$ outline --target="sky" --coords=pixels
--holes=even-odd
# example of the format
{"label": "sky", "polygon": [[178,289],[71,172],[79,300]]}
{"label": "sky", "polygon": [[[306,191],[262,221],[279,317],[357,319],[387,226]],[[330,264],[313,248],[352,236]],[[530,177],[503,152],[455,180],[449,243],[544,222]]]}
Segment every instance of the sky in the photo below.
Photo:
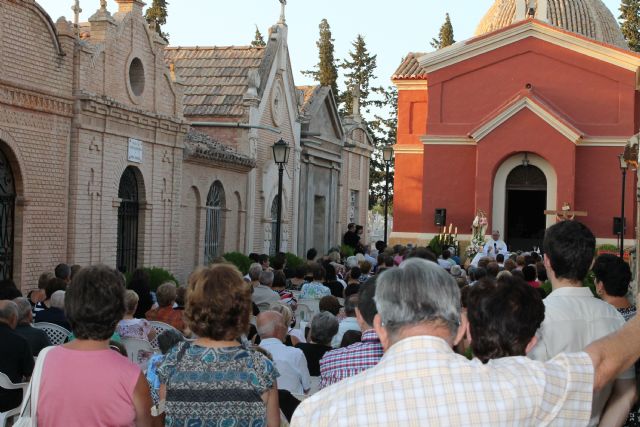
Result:
{"label": "sky", "polygon": [[[377,85],[389,85],[391,76],[406,53],[414,51],[431,51],[430,40],[437,35],[447,13],[451,15],[456,40],[463,40],[472,36],[477,24],[494,1],[488,0],[288,0],[286,16],[289,33],[289,46],[296,86],[314,83],[311,79],[302,75],[300,71],[312,69],[319,59],[315,43],[318,38],[318,24],[325,17],[329,22],[335,42],[335,58],[346,58],[352,42],[359,33],[363,35],[371,53],[378,54]],[[168,21],[162,30],[169,33],[171,46],[248,45],[253,38],[256,24],[266,38],[269,27],[277,22],[280,14],[280,4],[278,0],[168,0]],[[55,21],[59,16],[66,16],[71,21],[73,0],[37,0]],[[79,0],[82,9],[81,20],[86,21],[99,7],[99,0]],[[618,16],[619,0],[604,0],[605,4]],[[118,10],[114,0],[108,0],[108,8],[112,13]]]}

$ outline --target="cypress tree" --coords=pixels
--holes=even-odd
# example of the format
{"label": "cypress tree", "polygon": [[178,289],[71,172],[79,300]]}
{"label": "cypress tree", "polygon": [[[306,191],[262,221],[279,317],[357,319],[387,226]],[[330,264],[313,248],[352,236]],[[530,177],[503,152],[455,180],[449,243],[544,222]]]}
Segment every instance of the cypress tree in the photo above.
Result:
{"label": "cypress tree", "polygon": [[338,76],[336,62],[334,55],[334,41],[328,21],[324,18],[319,25],[319,38],[316,43],[319,53],[319,61],[314,70],[307,71],[303,71],[303,74],[311,77],[322,85],[331,87],[333,92],[334,96],[338,97],[337,78]]}
{"label": "cypress tree", "polygon": [[[386,178],[386,166],[383,159],[382,150],[385,146],[395,144],[397,135],[398,101],[398,94],[396,86],[391,86],[385,89],[381,87],[372,89],[375,93],[382,96],[382,102],[375,104],[384,111],[384,115],[375,114],[373,119],[369,124],[373,138],[374,148],[370,162],[370,169],[369,208],[372,209],[376,206],[383,205],[384,201]],[[390,209],[392,209],[393,201],[393,186],[394,166],[392,161],[389,177],[390,182],[389,197]]]}
{"label": "cypress tree", "polygon": [[452,25],[449,14],[447,12],[446,16],[445,21],[440,29],[438,38],[432,39],[431,46],[436,49],[440,49],[451,45],[455,43],[453,26]]}
{"label": "cypress tree", "polygon": [[640,0],[622,0],[620,8],[621,15],[618,17],[621,21],[621,30],[631,50],[638,52],[640,52]]}
{"label": "cypress tree", "polygon": [[346,86],[347,90],[341,94],[341,101],[344,106],[342,111],[346,114],[351,114],[353,106],[352,92],[353,88],[359,88],[359,93],[360,105],[365,112],[369,112],[369,106],[376,103],[369,99],[371,91],[370,82],[376,78],[374,73],[377,66],[377,55],[371,55],[367,48],[363,36],[359,34],[354,42],[352,42],[353,50],[349,52],[349,58],[344,60],[340,67],[345,70]]}
{"label": "cypress tree", "polygon": [[157,33],[164,39],[168,42],[169,34],[162,32],[162,25],[166,25],[166,19],[168,14],[167,9],[168,2],[165,0],[153,0],[151,6],[146,10],[145,17],[149,24],[155,24],[155,28]]}
{"label": "cypress tree", "polygon": [[259,30],[257,25],[256,24],[256,29],[254,37],[254,39],[251,43],[252,48],[253,47],[265,47],[266,43],[262,34]]}

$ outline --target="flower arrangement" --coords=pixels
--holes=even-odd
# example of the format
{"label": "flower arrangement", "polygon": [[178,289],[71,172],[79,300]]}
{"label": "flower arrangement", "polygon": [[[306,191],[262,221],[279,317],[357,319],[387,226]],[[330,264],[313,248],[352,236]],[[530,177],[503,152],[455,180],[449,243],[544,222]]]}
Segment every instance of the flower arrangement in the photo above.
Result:
{"label": "flower arrangement", "polygon": [[483,250],[485,242],[485,236],[488,225],[488,221],[486,215],[483,210],[479,209],[477,213],[472,224],[472,237],[470,245],[466,248],[465,255],[469,258],[473,258],[477,254]]}
{"label": "flower arrangement", "polygon": [[458,232],[457,227],[455,227],[455,232],[453,229],[453,224],[450,224],[448,231],[446,226],[444,226],[442,232],[434,237],[429,243],[429,248],[438,256],[440,256],[444,250],[450,248],[454,248],[455,252],[453,255],[457,254],[459,245],[457,238]]}

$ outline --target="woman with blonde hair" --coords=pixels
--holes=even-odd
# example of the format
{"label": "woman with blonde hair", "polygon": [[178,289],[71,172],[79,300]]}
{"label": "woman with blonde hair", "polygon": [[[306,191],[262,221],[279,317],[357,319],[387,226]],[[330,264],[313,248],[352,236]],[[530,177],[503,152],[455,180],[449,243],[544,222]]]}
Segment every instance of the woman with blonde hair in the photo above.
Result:
{"label": "woman with blonde hair", "polygon": [[193,342],[183,342],[172,348],[158,368],[158,376],[161,382],[160,399],[165,401],[166,415],[165,426],[204,425],[244,425],[279,426],[280,418],[276,378],[278,374],[273,363],[261,353],[241,345],[239,338],[248,332],[251,309],[251,289],[235,266],[227,264],[215,264],[197,271],[189,277],[184,318],[187,325],[198,338]]}
{"label": "woman with blonde hair", "polygon": [[134,318],[134,315],[137,309],[139,301],[139,297],[135,291],[129,289],[125,291],[125,314],[122,320],[121,319],[117,326],[116,331],[120,337],[128,337],[141,339],[151,341],[155,338],[156,334],[155,330],[147,320]]}

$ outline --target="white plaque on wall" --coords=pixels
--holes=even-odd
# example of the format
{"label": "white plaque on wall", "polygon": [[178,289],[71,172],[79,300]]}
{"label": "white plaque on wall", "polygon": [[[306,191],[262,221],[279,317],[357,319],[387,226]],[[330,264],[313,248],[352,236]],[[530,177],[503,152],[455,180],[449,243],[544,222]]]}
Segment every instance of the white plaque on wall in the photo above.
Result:
{"label": "white plaque on wall", "polygon": [[142,163],[143,155],[142,141],[131,138],[129,138],[128,143],[128,161],[138,163]]}

